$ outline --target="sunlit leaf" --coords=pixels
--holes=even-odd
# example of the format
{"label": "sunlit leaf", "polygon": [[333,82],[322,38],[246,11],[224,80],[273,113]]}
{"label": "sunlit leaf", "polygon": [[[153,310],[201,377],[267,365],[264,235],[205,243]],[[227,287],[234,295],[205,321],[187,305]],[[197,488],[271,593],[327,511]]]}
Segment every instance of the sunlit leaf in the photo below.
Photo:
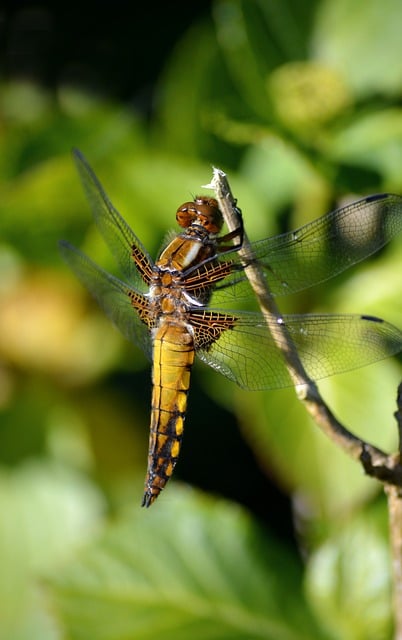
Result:
{"label": "sunlit leaf", "polygon": [[[158,145],[188,157],[200,155],[202,150],[208,147],[207,135],[203,129],[201,115],[212,96],[211,85],[212,72],[215,68],[217,51],[216,41],[210,23],[193,26],[176,47],[161,80],[161,84],[158,94],[158,118],[154,124],[154,132]],[[213,154],[209,159],[214,160]]]}
{"label": "sunlit leaf", "polygon": [[7,471],[3,468],[0,472],[0,510],[3,515],[0,522],[0,619],[1,637],[22,640],[54,640],[59,637],[55,625],[51,620],[42,595],[38,591],[40,579],[45,573],[70,557],[74,549],[92,534],[101,516],[102,501],[97,490],[75,472],[50,464],[38,462],[24,465],[14,472]]}
{"label": "sunlit leaf", "polygon": [[344,526],[313,553],[308,562],[306,578],[306,589],[313,607],[325,627],[335,640],[388,640],[391,636],[391,593],[388,542],[383,530],[387,519],[385,510],[381,510],[381,514],[370,512],[362,514]]}
{"label": "sunlit leaf", "polygon": [[[246,177],[257,197],[265,204],[264,217],[267,221],[271,218],[271,228],[265,230],[266,235],[273,235],[277,230],[273,225],[273,211],[277,211],[290,206],[292,211],[289,227],[295,228],[323,214],[328,206],[331,187],[316,170],[311,162],[295,147],[279,137],[272,136],[247,149],[241,167],[241,174]],[[254,213],[244,206],[243,210],[245,225],[248,232],[249,219]]]}
{"label": "sunlit leaf", "polygon": [[339,70],[343,74],[358,97],[365,97],[369,94],[380,92],[386,95],[396,96],[400,94],[401,86],[400,79],[402,71],[402,44],[399,27],[402,16],[402,6],[399,0],[355,0],[352,5],[348,0],[324,0],[320,5],[313,40],[313,49],[315,57]]}
{"label": "sunlit leaf", "polygon": [[372,168],[380,172],[393,190],[398,191],[402,189],[402,182],[400,168],[400,160],[402,153],[402,110],[394,108],[380,110],[367,114],[363,113],[351,122],[331,133],[326,146],[326,151],[331,158],[338,162],[346,162],[350,164],[358,164]]}
{"label": "sunlit leaf", "polygon": [[221,501],[213,502],[195,494],[176,490],[171,486],[168,493],[149,511],[138,510],[121,521],[86,551],[78,561],[53,579],[54,598],[67,636],[70,640],[112,640],[124,637],[138,640],[162,637],[166,640],[202,639],[271,638],[276,640],[317,639],[323,637],[307,610],[300,588],[300,575],[294,561],[278,542],[262,532],[243,511]]}
{"label": "sunlit leaf", "polygon": [[[222,50],[228,69],[241,97],[251,107],[251,113],[257,114],[265,120],[269,120],[272,109],[265,85],[268,74],[272,69],[294,57],[299,58],[305,55],[305,44],[303,31],[297,6],[288,1],[277,3],[270,0],[258,1],[226,0],[215,3],[214,14],[218,41]],[[309,10],[304,6],[302,22],[308,21]]]}

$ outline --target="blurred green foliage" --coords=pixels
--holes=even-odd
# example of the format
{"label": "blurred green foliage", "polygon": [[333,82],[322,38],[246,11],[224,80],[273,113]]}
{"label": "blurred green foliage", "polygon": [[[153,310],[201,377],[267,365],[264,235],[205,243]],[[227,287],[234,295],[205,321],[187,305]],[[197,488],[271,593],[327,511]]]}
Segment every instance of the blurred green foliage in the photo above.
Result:
{"label": "blurred green foliage", "polygon": [[[66,269],[58,256],[57,241],[64,237],[77,244],[107,269],[115,268],[93,225],[68,150],[73,145],[84,151],[111,198],[153,256],[172,222],[177,205],[210,180],[212,164],[227,170],[253,240],[305,223],[351,196],[382,191],[402,192],[402,41],[400,34],[402,6],[398,0],[283,0],[216,0],[210,20],[194,25],[172,53],[156,91],[154,114],[148,123],[131,110],[62,85],[55,94],[21,81],[0,87],[0,544],[0,639],[8,640],[185,638],[390,639],[391,621],[385,507],[377,495],[380,488],[318,432],[290,390],[253,394],[243,392],[213,372],[202,368],[194,375],[202,390],[226,411],[232,423],[213,426],[223,432],[238,422],[260,465],[292,499],[298,539],[304,552],[304,568],[296,554],[255,522],[239,506],[180,489],[173,480],[151,511],[126,509],[128,504],[140,504],[146,459],[150,367],[136,349],[129,349]],[[400,237],[384,252],[346,275],[282,303],[285,311],[359,312],[378,315],[400,326],[402,314]],[[394,400],[401,371],[395,359],[328,380],[319,387],[342,421],[363,437],[391,451],[394,444]],[[222,475],[233,473],[230,450],[222,464]],[[186,451],[186,455],[205,461],[205,451]]]}

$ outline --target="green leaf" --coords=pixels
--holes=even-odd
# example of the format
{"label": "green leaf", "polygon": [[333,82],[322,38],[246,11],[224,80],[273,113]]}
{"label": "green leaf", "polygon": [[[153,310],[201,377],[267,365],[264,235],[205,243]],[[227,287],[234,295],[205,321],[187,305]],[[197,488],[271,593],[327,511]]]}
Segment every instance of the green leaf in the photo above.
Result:
{"label": "green leaf", "polygon": [[373,169],[382,173],[388,185],[387,190],[391,188],[395,191],[402,191],[402,182],[400,168],[400,160],[402,153],[402,109],[388,108],[365,114],[361,113],[345,126],[339,128],[330,135],[326,149],[329,157],[336,162],[343,162],[353,165],[359,164]]}
{"label": "green leaf", "polygon": [[[290,228],[296,228],[322,214],[328,205],[330,186],[317,171],[307,157],[294,146],[277,136],[273,135],[250,147],[244,155],[241,167],[241,173],[247,180],[264,206],[263,217],[271,223],[271,228],[266,230],[265,235],[272,235],[280,229],[274,227],[273,211],[276,217],[286,207],[291,209],[289,224]],[[243,210],[246,228],[249,233],[249,221],[253,215],[253,211],[244,206],[239,198]]]}
{"label": "green leaf", "polygon": [[[306,56],[306,48],[302,22],[308,21],[309,9],[302,2],[294,6],[287,0],[280,3],[270,0],[226,0],[215,3],[214,15],[218,40],[231,76],[242,98],[252,109],[251,113],[259,115],[266,122],[272,109],[265,83],[268,76],[272,69],[294,57],[299,58]],[[304,5],[301,11],[300,4]]]}
{"label": "green leaf", "polygon": [[325,0],[320,4],[312,47],[315,58],[327,64],[342,73],[358,98],[379,92],[391,96],[400,95],[402,67],[402,40],[400,36],[400,26],[402,18],[402,5],[399,0],[356,0],[352,3],[348,0]]}
{"label": "green leaf", "polygon": [[308,563],[306,581],[306,590],[314,609],[333,638],[341,640],[388,640],[391,636],[391,600],[390,567],[388,541],[384,532],[387,515],[383,507],[380,514],[372,511],[358,516],[341,529],[312,554]]}
{"label": "green leaf", "polygon": [[193,492],[178,491],[172,485],[150,511],[137,509],[122,520],[84,553],[81,559],[53,579],[53,593],[57,609],[65,629],[65,637],[74,640],[152,639],[162,637],[166,640],[236,639],[271,638],[277,640],[297,640],[322,637],[305,605],[301,589],[301,575],[294,560],[277,541],[262,532],[241,509],[220,501],[209,500]]}
{"label": "green leaf", "polygon": [[2,515],[0,522],[0,638],[18,640],[54,640],[58,636],[45,604],[43,594],[38,591],[39,581],[47,571],[53,569],[68,558],[77,545],[89,537],[98,521],[102,507],[100,495],[84,478],[72,471],[47,463],[32,462],[19,467],[15,472],[8,472],[3,468],[0,473],[0,511]]}
{"label": "green leaf", "polygon": [[[158,145],[187,157],[196,157],[205,146],[209,147],[202,123],[201,115],[211,96],[211,72],[216,66],[217,45],[211,25],[207,23],[198,25],[190,30],[178,44],[169,60],[167,68],[161,79],[160,88],[158,92],[158,116],[155,129],[155,135]],[[208,154],[211,161],[215,156]]]}

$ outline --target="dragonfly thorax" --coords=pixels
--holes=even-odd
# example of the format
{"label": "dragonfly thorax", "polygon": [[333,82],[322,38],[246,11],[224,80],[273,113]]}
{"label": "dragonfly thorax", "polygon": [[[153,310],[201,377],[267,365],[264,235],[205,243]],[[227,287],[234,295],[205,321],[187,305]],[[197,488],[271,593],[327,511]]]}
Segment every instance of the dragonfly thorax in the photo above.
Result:
{"label": "dragonfly thorax", "polygon": [[177,236],[171,242],[161,253],[155,265],[157,271],[183,273],[194,265],[198,265],[216,255],[216,241],[214,234],[210,234],[204,227],[194,222],[182,233]]}
{"label": "dragonfly thorax", "polygon": [[191,304],[195,303],[182,286],[181,275],[177,270],[173,270],[157,268],[154,273],[154,281],[150,288],[148,295],[149,305],[149,309],[152,315],[157,319],[164,319],[170,322],[173,319],[180,323],[187,322],[187,316],[189,312]]}

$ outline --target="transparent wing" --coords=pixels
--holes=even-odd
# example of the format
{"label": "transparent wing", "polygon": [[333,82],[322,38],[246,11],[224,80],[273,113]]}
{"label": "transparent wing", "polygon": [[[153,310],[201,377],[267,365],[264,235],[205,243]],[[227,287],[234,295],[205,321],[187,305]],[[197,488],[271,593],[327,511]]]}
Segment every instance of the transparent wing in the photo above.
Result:
{"label": "transparent wing", "polygon": [[[280,318],[285,325],[301,360],[310,378],[315,380],[364,366],[402,351],[402,332],[395,327],[379,319],[367,316],[351,315],[285,315]],[[260,313],[236,312],[233,328],[223,331],[218,339],[208,347],[197,350],[197,355],[206,363],[245,389],[254,390],[272,389],[293,386],[280,351],[274,343],[264,320]],[[212,309],[211,313],[221,313]],[[273,318],[272,325],[277,321]]]}
{"label": "transparent wing", "polygon": [[95,223],[112,253],[122,272],[137,289],[144,291],[145,286],[132,258],[133,247],[136,247],[143,256],[145,262],[153,266],[152,260],[140,241],[122,217],[109,200],[102,186],[93,171],[80,151],[74,150],[73,155],[87,198],[90,203]]}
{"label": "transparent wing", "polygon": [[[307,224],[295,231],[282,234],[252,243],[253,256],[263,268],[271,291],[273,295],[283,295],[302,290],[324,281],[338,274],[376,252],[395,236],[402,231],[402,196],[389,194],[382,194],[368,197],[331,212]],[[223,287],[217,287],[213,303],[218,306],[229,298],[249,296],[249,286],[242,274],[241,267],[246,263],[235,252],[225,253],[221,259],[234,261],[235,269],[230,277],[226,279]]]}
{"label": "transparent wing", "polygon": [[146,297],[102,269],[76,248],[63,240],[60,244],[60,248],[63,258],[86,288],[90,291],[107,315],[126,338],[141,348],[147,357],[151,360],[151,345],[149,329],[145,323],[140,320],[139,312],[147,307]]}

